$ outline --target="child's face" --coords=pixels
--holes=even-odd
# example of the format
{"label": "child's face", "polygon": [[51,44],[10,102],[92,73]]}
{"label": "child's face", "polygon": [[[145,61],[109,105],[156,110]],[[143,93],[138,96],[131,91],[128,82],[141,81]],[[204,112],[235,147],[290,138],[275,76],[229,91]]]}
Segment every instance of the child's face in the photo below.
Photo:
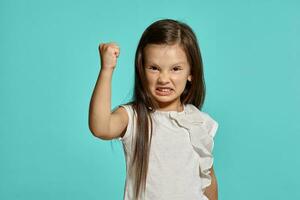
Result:
{"label": "child's face", "polygon": [[185,88],[187,80],[191,81],[192,77],[190,74],[190,67],[186,57],[185,53],[181,47],[176,44],[171,46],[169,45],[162,45],[150,44],[145,47],[144,52],[144,64],[146,76],[148,82],[148,86],[152,95],[161,107],[169,107],[172,109],[177,108],[181,104],[180,97]]}

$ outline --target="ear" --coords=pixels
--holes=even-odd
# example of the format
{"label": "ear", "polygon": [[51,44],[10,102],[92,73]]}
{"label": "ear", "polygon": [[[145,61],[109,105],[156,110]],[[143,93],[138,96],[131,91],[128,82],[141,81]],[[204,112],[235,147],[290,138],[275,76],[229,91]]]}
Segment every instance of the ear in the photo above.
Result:
{"label": "ear", "polygon": [[188,77],[188,81],[190,81],[191,83],[192,79],[192,75],[189,75]]}

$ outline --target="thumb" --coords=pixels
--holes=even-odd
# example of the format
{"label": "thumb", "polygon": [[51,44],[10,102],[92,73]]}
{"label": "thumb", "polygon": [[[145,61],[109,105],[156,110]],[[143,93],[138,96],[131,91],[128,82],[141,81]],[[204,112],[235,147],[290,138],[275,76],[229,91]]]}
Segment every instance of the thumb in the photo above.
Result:
{"label": "thumb", "polygon": [[119,57],[120,53],[118,50],[116,51],[115,52],[116,57]]}

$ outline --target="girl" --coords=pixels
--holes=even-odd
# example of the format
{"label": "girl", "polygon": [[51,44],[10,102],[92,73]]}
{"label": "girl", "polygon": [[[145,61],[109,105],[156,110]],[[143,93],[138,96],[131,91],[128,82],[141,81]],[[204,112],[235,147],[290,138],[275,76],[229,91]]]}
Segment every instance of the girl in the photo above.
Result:
{"label": "girl", "polygon": [[203,106],[205,95],[205,87],[202,60],[196,36],[190,27],[185,23],[170,19],[163,19],[153,23],[144,31],[138,45],[135,56],[135,80],[133,101],[119,106],[111,112],[111,83],[113,71],[116,65],[120,50],[116,43],[104,43],[99,45],[99,51],[101,59],[101,68],[90,103],[89,118],[89,127],[93,135],[104,140],[119,139],[123,144],[126,161],[126,181],[124,191],[124,200],[217,200],[217,182],[214,172],[212,151],[214,143],[213,139],[218,127],[218,123],[206,113],[199,110]]}

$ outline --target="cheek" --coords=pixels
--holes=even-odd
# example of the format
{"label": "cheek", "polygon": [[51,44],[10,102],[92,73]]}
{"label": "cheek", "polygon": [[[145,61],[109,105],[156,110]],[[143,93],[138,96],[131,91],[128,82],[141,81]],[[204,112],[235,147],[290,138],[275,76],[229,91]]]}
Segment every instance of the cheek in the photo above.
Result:
{"label": "cheek", "polygon": [[175,84],[176,83],[178,85],[185,85],[186,79],[186,78],[181,76],[179,77],[174,77],[173,79]]}
{"label": "cheek", "polygon": [[146,74],[146,79],[149,87],[152,87],[155,83],[156,77],[152,74]]}
{"label": "cheek", "polygon": [[179,78],[175,80],[174,79],[174,83],[179,90],[184,90],[184,89],[186,86],[186,79],[184,78]]}

